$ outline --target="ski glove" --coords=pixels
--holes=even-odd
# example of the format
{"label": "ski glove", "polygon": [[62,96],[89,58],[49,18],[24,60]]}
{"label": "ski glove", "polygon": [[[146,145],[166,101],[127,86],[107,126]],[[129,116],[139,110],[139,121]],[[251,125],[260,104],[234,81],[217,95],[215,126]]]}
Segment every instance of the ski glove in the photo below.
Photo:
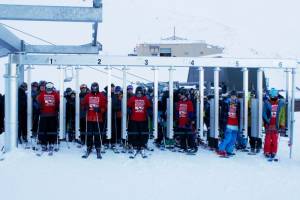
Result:
{"label": "ski glove", "polygon": [[99,113],[100,111],[99,107],[95,107],[93,108],[94,112],[95,112]]}

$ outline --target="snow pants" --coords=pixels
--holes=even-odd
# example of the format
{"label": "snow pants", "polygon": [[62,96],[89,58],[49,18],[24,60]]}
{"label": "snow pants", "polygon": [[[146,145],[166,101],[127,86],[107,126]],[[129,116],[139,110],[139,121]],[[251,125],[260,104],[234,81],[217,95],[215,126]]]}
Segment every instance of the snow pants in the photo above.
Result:
{"label": "snow pants", "polygon": [[226,129],[225,133],[224,138],[220,144],[219,145],[219,151],[226,151],[228,153],[233,153],[233,152],[235,145],[238,132],[238,130],[234,130],[227,128]]}
{"label": "snow pants", "polygon": [[134,147],[135,148],[139,148],[143,147],[145,148],[147,144],[149,136],[148,131],[149,133],[148,126],[148,122],[146,121],[131,121],[129,122],[128,135],[128,143]]}
{"label": "snow pants", "polygon": [[27,113],[21,113],[19,117],[18,118],[19,123],[18,124],[18,137],[20,141],[22,137],[22,139],[27,141]]}
{"label": "snow pants", "polygon": [[278,145],[278,131],[276,130],[268,130],[267,128],[266,133],[264,147],[264,153],[267,154],[275,154],[277,153]]}
{"label": "snow pants", "polygon": [[87,129],[86,136],[87,142],[86,144],[88,149],[92,149],[94,144],[96,149],[100,149],[101,147],[101,140],[103,143],[103,141],[106,137],[106,135],[102,133],[104,133],[104,127],[103,123],[99,122],[88,121],[87,124]]}
{"label": "snow pants", "polygon": [[112,119],[112,132],[111,139],[110,143],[113,144],[115,144],[120,143],[121,139],[122,118],[119,118],[115,117],[113,118]]}
{"label": "snow pants", "polygon": [[57,116],[41,116],[40,118],[39,129],[38,138],[41,144],[44,145],[50,144],[54,144],[57,142],[58,132],[57,133],[58,125],[58,120]]}
{"label": "snow pants", "polygon": [[183,149],[192,148],[192,149],[196,148],[196,134],[192,133],[191,134],[192,130],[191,129],[179,128],[178,127],[177,132],[179,132],[181,133],[177,135],[180,139],[180,148]]}
{"label": "snow pants", "polygon": [[252,150],[260,150],[262,147],[262,139],[258,137],[252,137],[251,134],[251,127],[249,127],[248,130],[249,141],[250,147]]}

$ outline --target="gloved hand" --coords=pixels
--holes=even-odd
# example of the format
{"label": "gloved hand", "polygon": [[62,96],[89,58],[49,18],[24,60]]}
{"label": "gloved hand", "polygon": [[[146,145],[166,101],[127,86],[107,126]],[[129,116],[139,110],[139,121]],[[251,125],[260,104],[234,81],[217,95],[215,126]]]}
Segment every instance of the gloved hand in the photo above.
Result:
{"label": "gloved hand", "polygon": [[94,112],[95,112],[99,113],[100,111],[99,107],[95,107],[93,108]]}

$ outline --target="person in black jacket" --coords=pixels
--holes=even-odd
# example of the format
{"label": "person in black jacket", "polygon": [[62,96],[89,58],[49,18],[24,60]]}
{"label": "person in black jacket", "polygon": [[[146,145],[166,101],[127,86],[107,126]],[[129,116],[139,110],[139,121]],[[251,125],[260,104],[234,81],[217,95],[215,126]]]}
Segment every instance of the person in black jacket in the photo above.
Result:
{"label": "person in black jacket", "polygon": [[22,83],[19,87],[18,92],[18,122],[19,120],[18,126],[19,124],[18,131],[18,139],[20,143],[24,142],[26,143],[28,142],[27,137],[27,95],[26,93],[27,89],[27,85],[26,83]]}
{"label": "person in black jacket", "polygon": [[71,89],[71,91],[67,91],[67,93],[65,93],[66,103],[66,125],[68,136],[68,138],[70,142],[74,140],[75,140],[75,106],[76,106],[75,102],[76,98],[76,94],[74,90],[73,92]]}
{"label": "person in black jacket", "polygon": [[3,131],[4,133],[4,97],[1,93],[0,96],[0,133],[1,135]]}
{"label": "person in black jacket", "polygon": [[82,84],[80,87],[80,91],[79,95],[80,101],[80,141],[83,146],[85,143],[85,133],[87,132],[86,128],[87,118],[87,112],[84,105],[84,99],[86,95],[90,92],[86,84]]}
{"label": "person in black jacket", "polygon": [[122,96],[123,98],[122,90],[120,86],[116,86],[115,89],[114,93],[112,95],[112,134],[110,142],[112,148],[115,148],[115,145],[120,144],[121,140],[121,136],[122,118]]}

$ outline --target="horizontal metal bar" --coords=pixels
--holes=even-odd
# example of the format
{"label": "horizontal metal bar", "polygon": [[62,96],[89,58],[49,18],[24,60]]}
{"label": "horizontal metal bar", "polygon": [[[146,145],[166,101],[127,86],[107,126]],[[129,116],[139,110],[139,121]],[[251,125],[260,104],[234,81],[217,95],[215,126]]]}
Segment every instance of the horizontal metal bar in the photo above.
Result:
{"label": "horizontal metal bar", "polygon": [[102,22],[102,5],[98,8],[92,7],[81,7],[59,6],[48,6],[26,5],[14,5],[0,4],[0,20],[18,20],[41,21],[54,21],[77,22]]}
{"label": "horizontal metal bar", "polygon": [[58,45],[60,46],[54,45],[25,45],[25,52],[28,53],[47,54],[51,53],[52,54],[97,54],[97,56],[100,50],[101,52],[102,46],[101,44],[96,45],[98,46],[93,46],[90,44],[88,45],[77,46],[69,45]]}
{"label": "horizontal metal bar", "polygon": [[212,58],[190,57],[154,57],[122,56],[101,56],[88,54],[84,55],[83,54],[73,55],[28,55],[21,54],[19,55],[12,55],[12,62],[16,64],[33,65],[69,65],[92,66],[120,66],[143,67],[151,67],[155,66],[164,67],[187,67],[191,66],[208,67],[236,68],[278,68],[276,69],[296,68],[297,64],[296,60],[290,59],[256,59],[234,58]]}

